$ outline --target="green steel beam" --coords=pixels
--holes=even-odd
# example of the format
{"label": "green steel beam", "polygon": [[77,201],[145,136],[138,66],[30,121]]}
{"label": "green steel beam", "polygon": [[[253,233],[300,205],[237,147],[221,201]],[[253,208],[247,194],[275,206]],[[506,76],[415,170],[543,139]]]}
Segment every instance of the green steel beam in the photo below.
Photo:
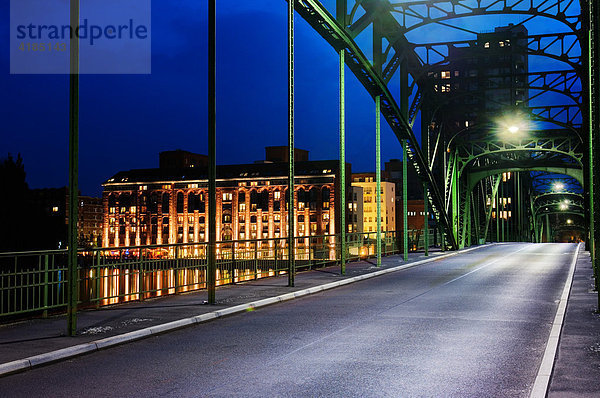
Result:
{"label": "green steel beam", "polygon": [[295,262],[295,203],[294,199],[295,193],[294,181],[295,177],[294,138],[294,67],[294,16],[295,0],[288,0],[288,102],[288,190],[289,194],[288,207],[288,286],[291,287],[295,286],[295,275],[296,271]]}
{"label": "green steel beam", "polygon": [[425,256],[429,256],[429,225],[428,227],[429,222],[428,211],[429,213],[428,206],[427,184],[425,181],[424,186],[424,244]]}
{"label": "green steel beam", "polygon": [[208,150],[209,154],[208,177],[208,208],[209,215],[208,219],[209,235],[208,254],[207,277],[207,281],[208,303],[212,305],[216,304],[216,193],[216,85],[216,0],[209,0],[208,7],[208,100]]}
{"label": "green steel beam", "polygon": [[[404,261],[408,261],[408,210],[407,206],[408,198],[408,190],[407,155],[407,140],[403,140],[402,143],[403,156],[402,171],[402,195],[403,217],[403,257]],[[426,200],[428,198],[423,198]]]}
{"label": "green steel beam", "polygon": [[346,264],[346,197],[345,152],[345,50],[341,49],[339,53],[339,125],[339,152],[339,186],[340,208],[340,271],[343,276],[345,274]]}
{"label": "green steel beam", "polygon": [[[487,240],[487,236],[490,225],[490,222],[492,218],[492,211],[494,208],[493,203],[495,203],[498,195],[498,188],[500,185],[501,176],[494,176],[496,177],[493,183],[492,188],[492,195],[490,199],[490,206],[486,213],[485,220],[485,229],[483,234],[483,238]],[[496,210],[497,212],[497,207]]]}
{"label": "green steel beam", "polygon": [[[68,336],[76,336],[77,324],[78,282],[78,263],[77,258],[78,236],[78,222],[79,192],[78,188],[79,170],[79,39],[76,34],[70,40],[70,74],[69,78],[70,84],[69,109],[69,186],[68,263],[68,303],[67,326]],[[70,23],[72,27],[79,26],[80,12],[80,5],[79,0],[70,0]]]}
{"label": "green steel beam", "polygon": [[[593,128],[590,132],[592,146],[589,151],[595,154],[593,161],[597,168],[598,165],[598,154],[600,151],[599,141],[600,117],[600,63],[599,59],[600,55],[600,6],[597,1],[590,1],[591,8],[590,19],[593,34],[590,61],[593,61],[593,67],[591,77],[593,77],[592,95],[594,105],[591,116],[593,116],[594,124]],[[600,234],[598,231],[598,225],[600,225],[600,214],[594,210],[600,208],[600,191],[597,189],[590,194],[594,201],[594,208],[591,213],[594,220],[594,236],[593,241],[594,253],[593,262],[595,278],[595,287],[598,294],[598,309],[600,309],[600,257],[597,250],[600,246]],[[593,175],[593,185],[600,184],[600,174],[596,169]]]}
{"label": "green steel beam", "polygon": [[377,262],[377,267],[381,267],[381,174],[380,131],[380,103],[381,99],[379,95],[375,97],[376,131],[376,197],[377,233],[376,240]]}

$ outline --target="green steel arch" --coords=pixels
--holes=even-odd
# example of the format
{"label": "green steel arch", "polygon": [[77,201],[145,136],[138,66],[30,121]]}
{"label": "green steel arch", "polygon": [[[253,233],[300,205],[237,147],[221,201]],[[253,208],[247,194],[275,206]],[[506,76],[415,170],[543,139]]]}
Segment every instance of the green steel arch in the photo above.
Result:
{"label": "green steel arch", "polygon": [[[441,226],[448,232],[451,227],[450,220],[444,208],[443,199],[438,189],[431,171],[421,151],[420,146],[405,116],[408,110],[402,112],[384,81],[353,39],[349,32],[341,25],[336,20],[318,0],[304,0],[295,2],[295,8],[299,15],[337,51],[344,51],[346,64],[353,73],[373,98],[380,96],[381,100],[381,112],[390,127],[398,139],[407,141],[407,156],[420,179],[429,185],[428,193],[433,212]],[[450,244],[454,248],[458,247],[452,234],[446,234]]]}

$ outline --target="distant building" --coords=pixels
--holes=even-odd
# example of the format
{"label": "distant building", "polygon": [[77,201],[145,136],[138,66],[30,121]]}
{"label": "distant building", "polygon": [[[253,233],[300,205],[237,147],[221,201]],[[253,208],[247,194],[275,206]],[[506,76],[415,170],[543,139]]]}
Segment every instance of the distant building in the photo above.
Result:
{"label": "distant building", "polygon": [[[270,146],[265,148],[265,160],[268,162],[272,162],[276,163],[279,162],[288,163],[288,146]],[[297,148],[294,148],[294,162],[304,162],[309,161],[309,151]]]}
{"label": "distant building", "polygon": [[363,194],[364,190],[361,186],[350,186],[350,194],[348,199],[347,210],[347,232],[350,233],[359,233],[359,234],[364,232],[363,221],[364,217],[363,208],[364,198]]}
{"label": "distant building", "polygon": [[[352,187],[361,187],[363,190],[363,232],[377,232],[377,203],[376,199],[377,191],[375,173],[356,173],[352,175]],[[381,231],[395,231],[396,227],[395,184],[387,181],[381,181]]]}
{"label": "distant building", "polygon": [[[65,248],[67,244],[69,196],[67,187],[57,188],[33,189],[29,194],[32,212],[36,213],[36,219],[38,223],[36,227],[36,240],[40,241],[39,247],[52,248]],[[103,222],[102,199],[86,196],[79,196],[78,233],[78,246],[83,247],[95,247],[101,244]]]}
{"label": "distant building", "polygon": [[528,68],[527,40],[528,32],[524,25],[510,25],[495,28],[494,32],[478,34],[476,45],[464,47],[449,47],[448,64],[440,66],[436,71],[428,72],[437,101],[445,105],[439,116],[444,124],[447,138],[460,129],[469,128],[479,123],[484,123],[499,116],[503,112],[521,106],[527,106],[528,102],[527,78]]}
{"label": "distant building", "polygon": [[208,168],[208,156],[181,150],[176,150],[174,151],[164,151],[159,154],[159,167],[162,169],[175,169],[198,168]]}
{"label": "distant building", "polygon": [[[157,169],[142,169],[119,172],[104,183],[103,203],[104,209],[104,247],[118,247],[138,245],[208,242],[208,184],[206,167],[162,167]],[[217,241],[282,238],[287,236],[288,226],[287,198],[288,172],[287,147],[270,147],[266,149],[267,161],[251,164],[217,166],[217,200],[216,219]],[[295,161],[295,237],[334,234],[339,231],[339,221],[335,217],[340,201],[337,187],[340,163],[336,160],[314,161]],[[298,158],[308,159],[308,151],[297,150]],[[180,150],[179,156],[190,158],[189,153]],[[181,159],[171,159],[170,164],[182,164]],[[351,175],[351,167],[346,164],[347,175]],[[308,244],[308,240],[298,245]]]}

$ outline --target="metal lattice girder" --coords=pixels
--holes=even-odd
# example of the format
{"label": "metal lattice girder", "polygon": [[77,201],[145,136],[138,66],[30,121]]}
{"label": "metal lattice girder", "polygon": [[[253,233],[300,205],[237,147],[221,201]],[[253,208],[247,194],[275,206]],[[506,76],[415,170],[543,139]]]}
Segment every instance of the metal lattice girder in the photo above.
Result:
{"label": "metal lattice girder", "polygon": [[564,127],[573,129],[577,134],[581,136],[582,116],[581,107],[577,105],[548,105],[546,106],[532,106],[524,108],[529,111],[533,118],[542,121],[547,121]]}
{"label": "metal lattice girder", "polygon": [[[516,42],[511,44],[518,51],[525,50],[529,55],[542,56],[563,62],[570,66],[571,68],[581,74],[583,69],[581,45],[580,44],[579,35],[573,32],[562,32],[564,33],[542,34],[537,34],[526,36],[527,46],[521,46]],[[422,63],[429,66],[424,71],[433,70],[449,62],[449,56],[450,48],[461,47],[475,47],[479,44],[477,39],[469,40],[417,44],[413,44],[413,48]]]}
{"label": "metal lattice girder", "polygon": [[533,191],[541,193],[552,191],[556,182],[561,182],[568,188],[570,192],[577,192],[582,193],[584,184],[583,178],[577,178],[565,172],[553,171],[544,171],[540,172],[531,172],[531,180]]}
{"label": "metal lattice girder", "polygon": [[[296,2],[296,10],[300,16],[334,48],[338,51],[345,51],[346,64],[373,98],[381,95],[381,112],[394,133],[399,140],[407,139],[407,155],[421,181],[426,182],[430,185],[429,194],[429,199],[432,206],[432,210],[443,229],[448,231],[451,225],[450,221],[444,209],[443,199],[438,190],[431,172],[420,149],[419,144],[409,125],[385,83],[377,73],[372,65],[349,34],[324,7],[318,0],[305,0]],[[451,247],[458,247],[452,236],[447,234]]]}
{"label": "metal lattice girder", "polygon": [[539,206],[544,206],[553,203],[557,201],[568,199],[570,201],[578,203],[583,207],[584,201],[584,197],[581,193],[566,191],[562,192],[547,192],[537,195],[532,198],[533,203]]}
{"label": "metal lattice girder", "polygon": [[579,168],[582,168],[583,150],[581,143],[578,139],[567,135],[555,136],[551,135],[546,137],[530,137],[530,138],[512,141],[505,141],[496,137],[491,137],[487,140],[477,141],[471,141],[463,143],[457,147],[457,168],[460,176],[470,164],[475,160],[481,157],[501,154],[522,152],[549,153],[572,159],[576,163]]}
{"label": "metal lattice girder", "polygon": [[569,166],[547,166],[540,162],[535,161],[529,162],[513,161],[512,165],[508,162],[488,167],[479,167],[475,170],[468,172],[469,182],[470,186],[474,186],[480,181],[485,178],[505,172],[541,172],[555,174],[559,174],[578,185],[583,183],[583,172],[580,168],[573,165]]}
{"label": "metal lattice girder", "polygon": [[493,15],[528,15],[534,17],[544,17],[556,20],[566,25],[575,33],[581,28],[581,19],[579,2],[575,0],[420,0],[401,2],[390,0],[391,5],[403,29],[403,33],[434,23],[442,24],[446,21],[472,16]]}

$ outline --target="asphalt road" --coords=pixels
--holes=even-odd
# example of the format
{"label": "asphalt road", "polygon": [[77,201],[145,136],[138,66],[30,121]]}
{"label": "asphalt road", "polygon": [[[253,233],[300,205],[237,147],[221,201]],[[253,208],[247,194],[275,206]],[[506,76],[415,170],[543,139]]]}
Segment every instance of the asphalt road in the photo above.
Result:
{"label": "asphalt road", "polygon": [[0,379],[0,397],[79,396],[151,397],[156,396],[198,397],[208,396],[223,397],[359,397],[513,397],[528,396],[538,369],[575,248],[572,244],[506,244],[492,246],[318,294],[114,348]]}

